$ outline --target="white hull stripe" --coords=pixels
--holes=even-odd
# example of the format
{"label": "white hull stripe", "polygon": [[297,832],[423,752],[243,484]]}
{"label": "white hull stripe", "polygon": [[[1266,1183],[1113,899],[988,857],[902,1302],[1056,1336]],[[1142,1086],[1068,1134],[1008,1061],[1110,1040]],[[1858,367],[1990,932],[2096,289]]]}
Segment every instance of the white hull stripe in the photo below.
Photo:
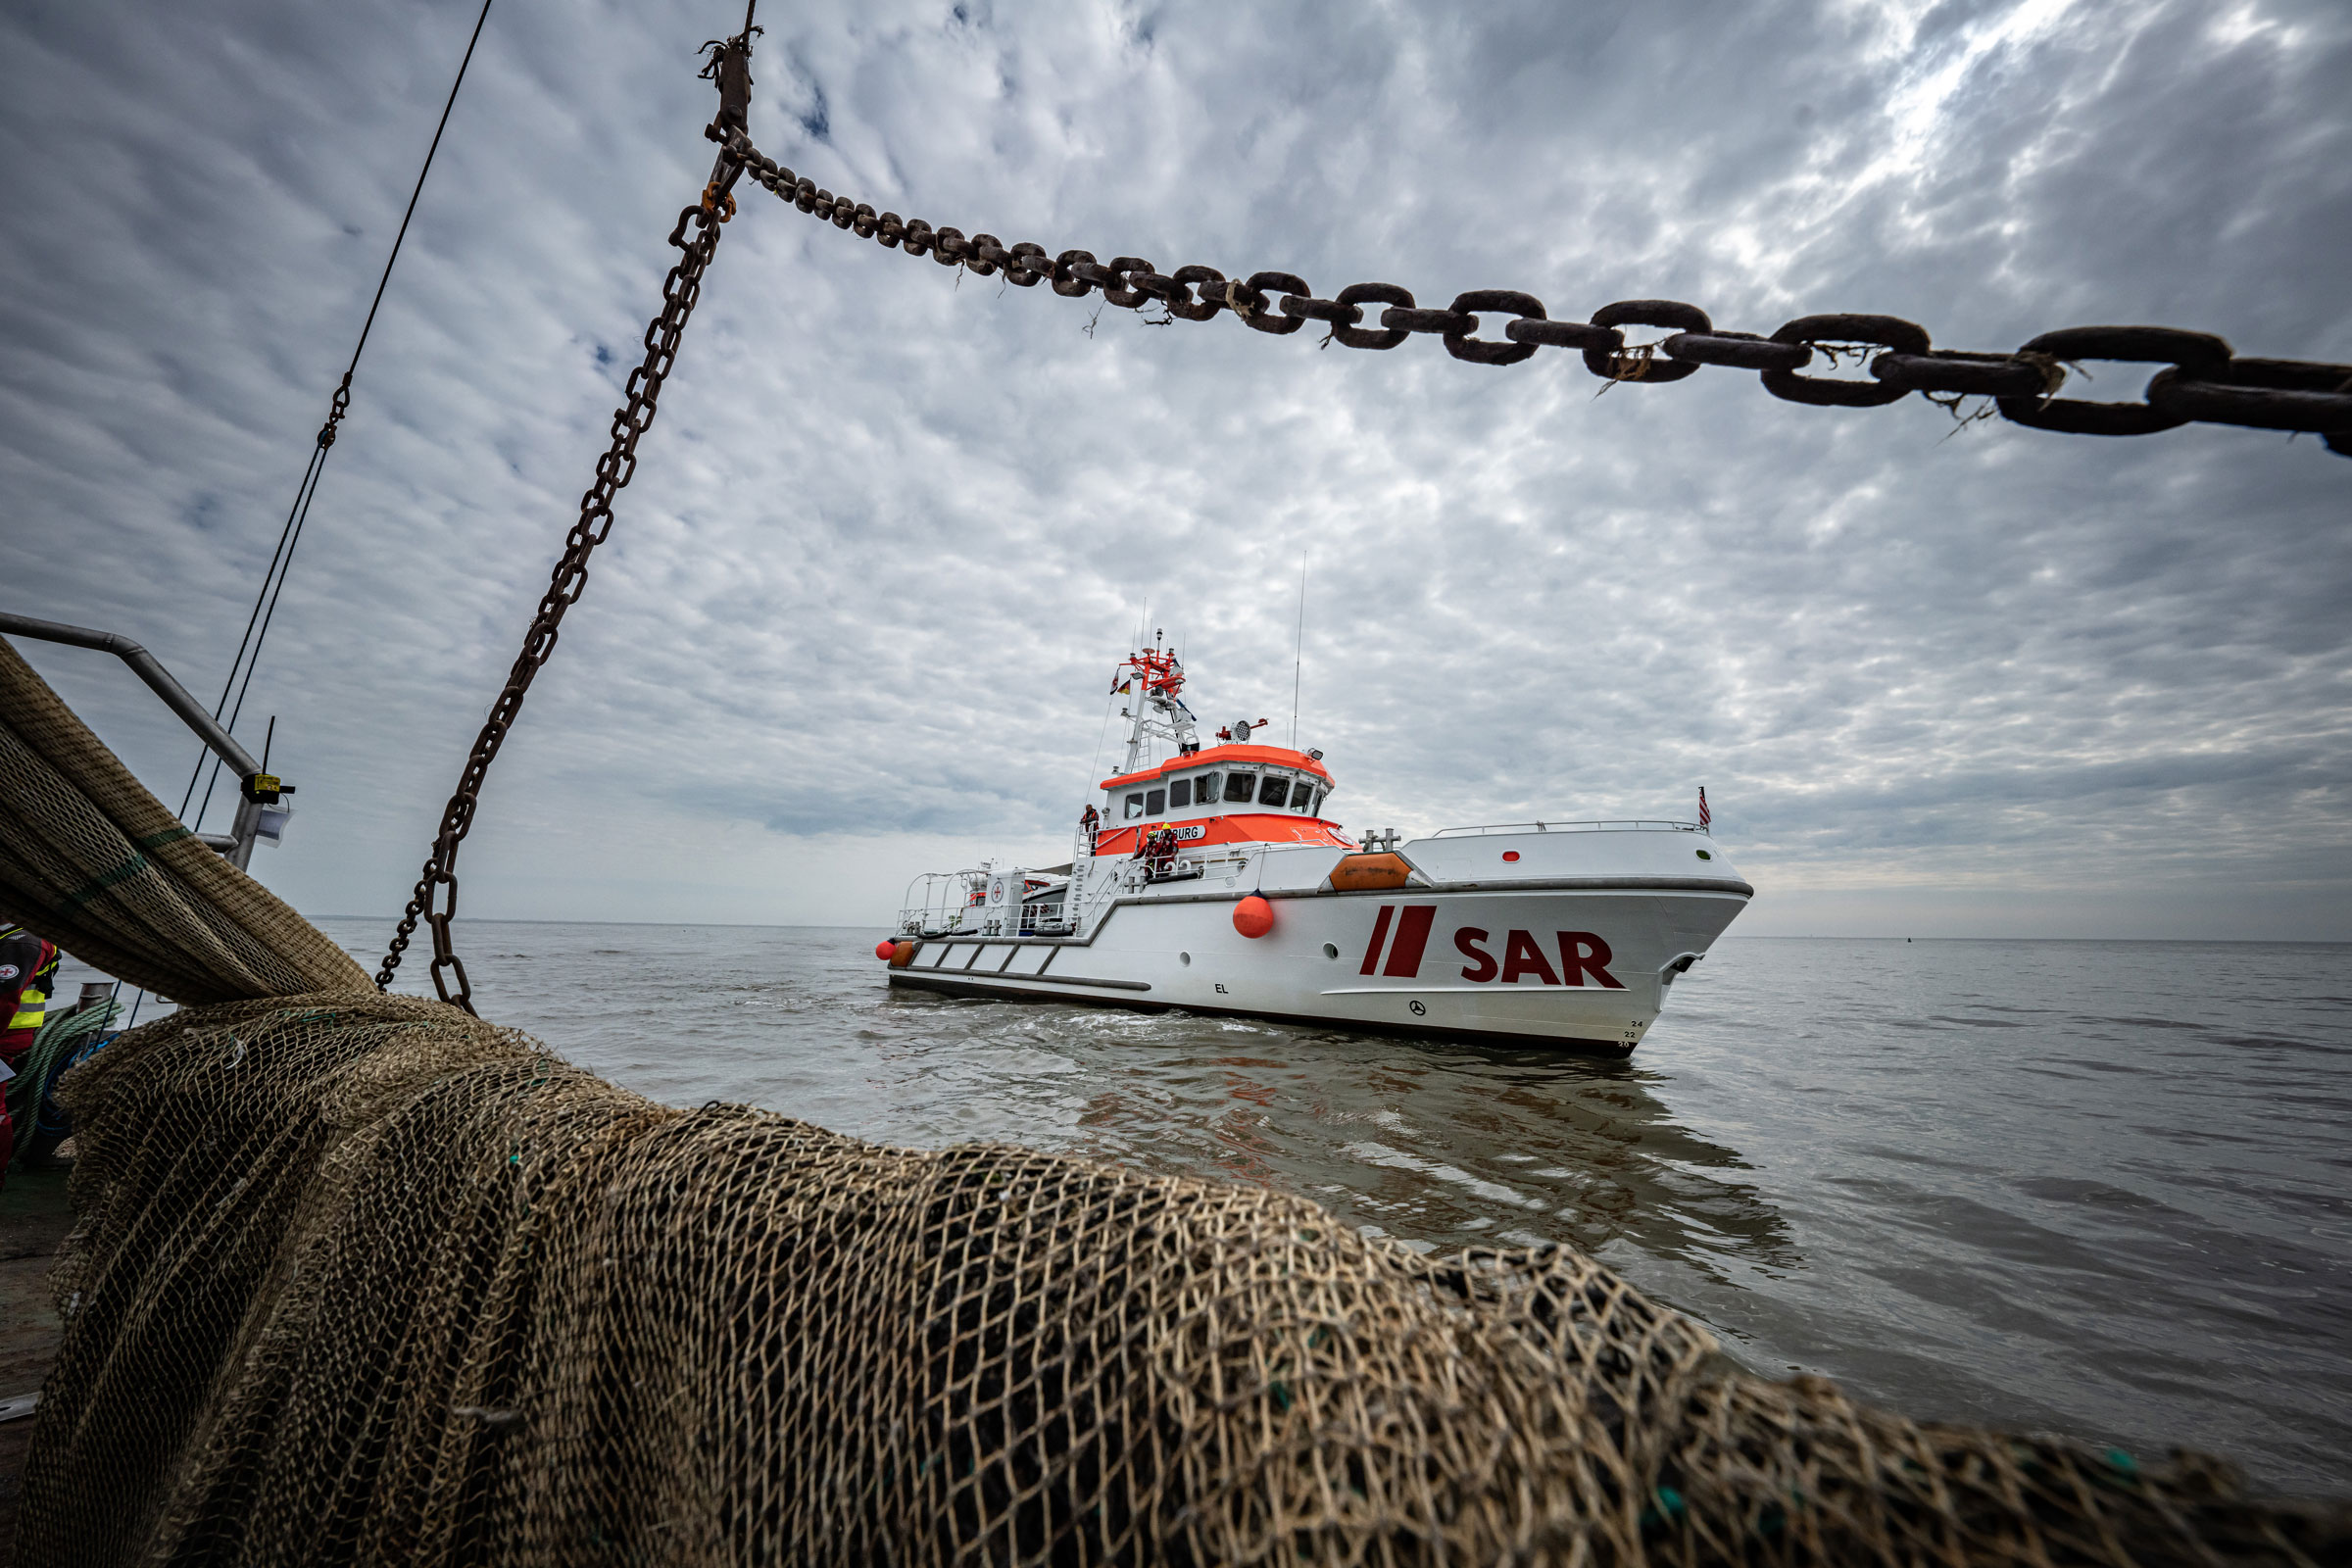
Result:
{"label": "white hull stripe", "polygon": [[[1153,988],[1148,982],[1118,979],[1081,977],[1058,974],[1043,978],[1044,986],[1072,986],[1149,992]],[[993,990],[1017,991],[1031,990],[1038,977],[1023,975],[999,979],[984,975],[984,982]],[[894,980],[912,971],[898,971],[891,976]],[[1051,995],[1051,991],[1039,990],[1034,994]]]}

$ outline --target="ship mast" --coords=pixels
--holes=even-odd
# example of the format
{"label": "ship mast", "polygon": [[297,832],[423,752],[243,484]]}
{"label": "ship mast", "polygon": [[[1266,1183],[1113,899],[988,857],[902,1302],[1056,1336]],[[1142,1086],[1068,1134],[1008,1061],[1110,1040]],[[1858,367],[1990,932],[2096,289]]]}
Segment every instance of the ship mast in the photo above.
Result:
{"label": "ship mast", "polygon": [[1122,775],[1137,771],[1147,738],[1156,737],[1171,741],[1180,754],[1200,750],[1195,717],[1180,696],[1186,677],[1172,651],[1160,647],[1165,631],[1155,631],[1153,646],[1130,656],[1120,667],[1114,690],[1129,693],[1132,706],[1121,712],[1132,720]]}

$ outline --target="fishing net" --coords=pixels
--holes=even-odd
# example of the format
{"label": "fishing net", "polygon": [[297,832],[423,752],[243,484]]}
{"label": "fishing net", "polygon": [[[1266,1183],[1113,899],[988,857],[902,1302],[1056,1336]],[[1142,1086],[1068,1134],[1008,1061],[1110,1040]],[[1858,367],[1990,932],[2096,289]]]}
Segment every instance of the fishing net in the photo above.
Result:
{"label": "fishing net", "polygon": [[2344,1561],[2344,1514],[2253,1502],[2212,1462],[2143,1467],[2063,1442],[1920,1425],[1857,1405],[1820,1380],[1764,1383],[1730,1368],[1701,1328],[1567,1249],[1428,1256],[1355,1233],[1305,1200],[1004,1147],[885,1149],[745,1106],[662,1107],[566,1064],[527,1038],[423,1000],[336,993],[191,1008],[123,1037],[63,1080],[81,1150],[73,1184],[81,1224],[54,1277],[69,1321],[26,1476],[19,1560],[41,1563],[1301,1562],[2189,1564]]}
{"label": "fishing net", "polygon": [[66,1327],[23,1481],[19,1563],[716,1564],[758,1561],[1717,1564],[2311,1565],[2352,1559],[2345,1509],[2253,1501],[2218,1463],[2186,1457],[2152,1469],[2067,1443],[1921,1425],[1856,1405],[1824,1381],[1761,1382],[1729,1367],[1704,1330],[1568,1249],[1429,1257],[1356,1233],[1308,1200],[1004,1147],[890,1150],[745,1106],[662,1107],[565,1064],[533,1041],[434,1002],[382,996],[328,939],[189,836],[3,642],[0,651],[0,908],[98,967],[196,1005],[119,1038],[58,1080],[79,1151],[71,1185],[79,1222],[51,1276]]}
{"label": "fishing net", "polygon": [[368,985],[366,972],[295,911],[200,842],[133,777],[5,640],[0,640],[0,809],[8,828],[0,837],[0,918],[23,923],[97,969],[174,1001],[193,1003]]}

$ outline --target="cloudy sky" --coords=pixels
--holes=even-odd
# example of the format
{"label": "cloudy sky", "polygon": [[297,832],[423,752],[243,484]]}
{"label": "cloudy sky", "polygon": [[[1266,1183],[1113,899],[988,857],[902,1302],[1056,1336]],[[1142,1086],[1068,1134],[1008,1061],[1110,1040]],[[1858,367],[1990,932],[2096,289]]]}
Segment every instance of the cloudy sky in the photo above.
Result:
{"label": "cloudy sky", "polygon": [[[1690,813],[1707,785],[1722,842],[1760,890],[1752,932],[2352,939],[2352,465],[2309,439],[2211,426],[2112,441],[1954,420],[1922,401],[1848,413],[1782,404],[1737,370],[1607,391],[1567,352],[1502,369],[1453,362],[1429,338],[1385,355],[1096,308],[884,251],[745,189],[613,534],[495,773],[461,868],[477,916],[877,923],[912,872],[993,854],[1058,861],[1103,741],[1105,676],[1144,617],[1181,640],[1203,715],[1289,718],[1298,569],[1308,571],[1299,741],[1327,752],[1349,827]],[[1401,284],[1437,306],[1468,287],[1521,288],[1570,318],[1621,298],[1687,298],[1748,332],[1823,310],[1917,318],[1943,347],[2001,350],[2059,325],[2146,321],[2221,332],[2242,353],[2352,362],[2352,15],[2338,0],[1298,5],[770,1],[755,66],[754,136],[773,158],[880,209],[1101,256]],[[0,503],[7,608],[129,632],[208,699],[218,690],[473,19],[474,3],[11,0],[0,10]],[[393,915],[571,519],[669,257],[663,237],[710,163],[694,47],[740,20],[732,0],[498,0],[412,231],[238,729],[301,786],[292,837],[256,869],[311,913]],[[111,659],[31,646],[24,651],[158,793],[176,803],[194,744]],[[2095,364],[2089,396],[2134,396],[2146,368]]]}

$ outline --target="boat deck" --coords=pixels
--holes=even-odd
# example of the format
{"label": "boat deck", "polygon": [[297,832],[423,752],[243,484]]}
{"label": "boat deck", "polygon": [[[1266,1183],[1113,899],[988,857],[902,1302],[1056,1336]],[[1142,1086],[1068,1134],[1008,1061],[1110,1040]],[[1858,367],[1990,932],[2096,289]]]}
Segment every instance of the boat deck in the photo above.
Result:
{"label": "boat deck", "polygon": [[[41,1387],[54,1363],[63,1331],[46,1280],[49,1269],[74,1221],[66,1194],[70,1165],[9,1172],[0,1201],[0,1400],[14,1401]],[[0,1568],[13,1560],[16,1521],[22,1491],[23,1473],[35,1423],[28,1414],[0,1422]]]}

